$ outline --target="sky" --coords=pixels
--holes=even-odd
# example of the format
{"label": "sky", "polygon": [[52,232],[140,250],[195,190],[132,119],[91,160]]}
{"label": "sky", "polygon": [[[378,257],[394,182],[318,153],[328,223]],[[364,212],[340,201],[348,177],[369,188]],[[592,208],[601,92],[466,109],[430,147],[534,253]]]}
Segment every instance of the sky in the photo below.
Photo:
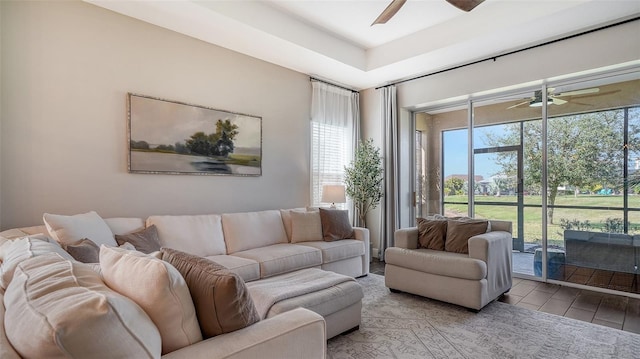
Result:
{"label": "sky", "polygon": [[214,133],[216,129],[215,125],[218,120],[229,120],[239,126],[239,133],[234,141],[235,147],[254,148],[260,148],[261,140],[261,126],[259,117],[235,114],[201,107],[192,106],[166,101],[131,95],[131,139],[137,141],[143,140],[152,145],[157,145],[161,144],[172,145],[178,142],[183,142],[196,132],[202,131],[206,134]]}
{"label": "sky", "polygon": [[[468,131],[465,129],[456,130],[444,131],[444,152],[445,156],[443,173],[444,177],[455,174],[468,174]],[[476,175],[482,175],[484,179],[488,179],[496,174],[501,168],[493,162],[492,158],[495,158],[495,154],[480,154],[475,156],[475,163],[474,163]],[[492,131],[492,133],[500,134],[504,131],[501,126],[492,126],[488,127],[480,127],[475,129],[474,144],[474,148],[484,148],[489,146],[486,142],[485,131]]]}

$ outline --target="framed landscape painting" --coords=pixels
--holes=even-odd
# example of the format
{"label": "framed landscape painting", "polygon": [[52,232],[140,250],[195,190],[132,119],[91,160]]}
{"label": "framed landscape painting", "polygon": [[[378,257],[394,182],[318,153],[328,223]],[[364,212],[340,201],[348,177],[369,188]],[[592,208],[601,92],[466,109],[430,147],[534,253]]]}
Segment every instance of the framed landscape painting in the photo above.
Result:
{"label": "framed landscape painting", "polygon": [[216,175],[253,176],[261,176],[262,138],[261,117],[229,112],[206,107],[128,93],[128,111],[129,153],[128,166],[129,172],[136,173]]}

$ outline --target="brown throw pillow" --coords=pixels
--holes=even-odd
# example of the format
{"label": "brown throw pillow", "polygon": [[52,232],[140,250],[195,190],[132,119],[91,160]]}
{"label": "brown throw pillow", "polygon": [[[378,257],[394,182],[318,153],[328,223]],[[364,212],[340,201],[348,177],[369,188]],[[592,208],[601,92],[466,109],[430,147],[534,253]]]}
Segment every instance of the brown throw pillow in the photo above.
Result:
{"label": "brown throw pillow", "polygon": [[349,220],[347,210],[328,209],[320,208],[320,215],[322,227],[322,232],[324,241],[333,241],[343,239],[354,239],[354,232]]}
{"label": "brown throw pillow", "polygon": [[431,220],[423,218],[417,218],[420,247],[428,249],[443,251],[445,250],[445,237],[447,233],[447,219],[435,219]]}
{"label": "brown throw pillow", "polygon": [[137,232],[124,235],[115,235],[115,238],[119,246],[127,242],[133,245],[135,249],[146,254],[161,250],[160,248],[157,230],[156,225],[152,225],[142,230]]}
{"label": "brown throw pillow", "polygon": [[76,260],[83,263],[99,263],[99,256],[100,248],[92,241],[85,238],[74,244],[68,245],[64,249]]}
{"label": "brown throw pillow", "polygon": [[476,235],[486,233],[488,221],[482,220],[466,219],[468,220],[451,220],[447,221],[447,228],[445,244],[445,251],[468,254],[468,239]]}
{"label": "brown throw pillow", "polygon": [[161,248],[162,259],[174,266],[183,276],[189,289],[195,308],[203,339],[230,332],[249,326],[260,320],[259,316],[252,299],[243,280],[236,274],[230,271],[223,266],[205,258],[168,248]]}

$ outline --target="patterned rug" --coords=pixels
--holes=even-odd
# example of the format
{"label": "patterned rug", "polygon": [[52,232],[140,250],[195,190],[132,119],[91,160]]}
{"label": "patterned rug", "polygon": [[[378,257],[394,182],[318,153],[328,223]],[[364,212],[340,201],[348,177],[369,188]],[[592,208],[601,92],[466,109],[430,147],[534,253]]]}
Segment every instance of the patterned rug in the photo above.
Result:
{"label": "patterned rug", "polygon": [[640,335],[563,317],[527,309],[495,301],[476,314],[461,307],[404,293],[391,293],[384,285],[384,276],[371,274],[358,280],[365,292],[360,329],[351,333],[335,337],[328,341],[328,359],[346,358],[560,358],[567,359],[640,358]]}

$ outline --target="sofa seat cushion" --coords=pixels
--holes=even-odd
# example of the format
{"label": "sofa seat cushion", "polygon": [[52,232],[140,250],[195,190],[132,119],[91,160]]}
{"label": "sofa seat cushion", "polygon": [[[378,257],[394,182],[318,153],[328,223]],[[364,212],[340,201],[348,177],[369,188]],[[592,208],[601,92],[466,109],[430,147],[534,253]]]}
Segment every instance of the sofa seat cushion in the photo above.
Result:
{"label": "sofa seat cushion", "polygon": [[227,250],[227,254],[233,254],[237,252],[264,247],[271,245],[288,242],[287,236],[281,215],[279,210],[270,210],[268,211],[222,214],[222,222]]}
{"label": "sofa seat cushion", "polygon": [[152,216],[147,219],[146,226],[155,225],[157,229],[158,239],[160,246],[176,249],[190,254],[202,256],[208,256],[226,254],[225,240],[222,228],[221,216],[217,215],[192,215],[174,216],[166,215],[164,216]]}
{"label": "sofa seat cushion", "polygon": [[266,316],[268,318],[296,308],[301,307],[311,310],[325,317],[330,315],[361,301],[364,296],[362,287],[356,281],[347,281],[315,292],[302,295],[280,301],[276,303],[271,307]]}
{"label": "sofa seat cushion", "polygon": [[261,278],[269,277],[305,268],[320,266],[322,263],[322,255],[320,250],[307,246],[284,243],[234,253],[233,255],[239,257],[253,260],[259,263],[260,267],[260,274]]}
{"label": "sofa seat cushion", "polygon": [[101,280],[100,275],[88,265],[67,260],[54,252],[21,262],[4,296],[6,311],[4,320],[7,336],[12,345],[24,358],[158,358],[161,353],[161,341],[159,332],[145,312],[130,299],[111,290]]}
{"label": "sofa seat cushion", "polygon": [[394,265],[436,275],[473,280],[479,280],[485,278],[487,274],[487,268],[486,263],[480,260],[470,258],[465,254],[424,249],[408,249],[396,247],[390,247],[385,252],[385,263]]}
{"label": "sofa seat cushion", "polygon": [[246,282],[260,279],[260,266],[258,262],[254,260],[230,255],[218,255],[214,256],[207,256],[206,258],[219,264],[230,270],[238,275]]}
{"label": "sofa seat cushion", "polygon": [[349,239],[330,242],[321,241],[298,243],[301,245],[312,247],[318,249],[322,252],[322,263],[325,264],[349,258],[361,256],[365,254],[364,242],[359,240]]}

